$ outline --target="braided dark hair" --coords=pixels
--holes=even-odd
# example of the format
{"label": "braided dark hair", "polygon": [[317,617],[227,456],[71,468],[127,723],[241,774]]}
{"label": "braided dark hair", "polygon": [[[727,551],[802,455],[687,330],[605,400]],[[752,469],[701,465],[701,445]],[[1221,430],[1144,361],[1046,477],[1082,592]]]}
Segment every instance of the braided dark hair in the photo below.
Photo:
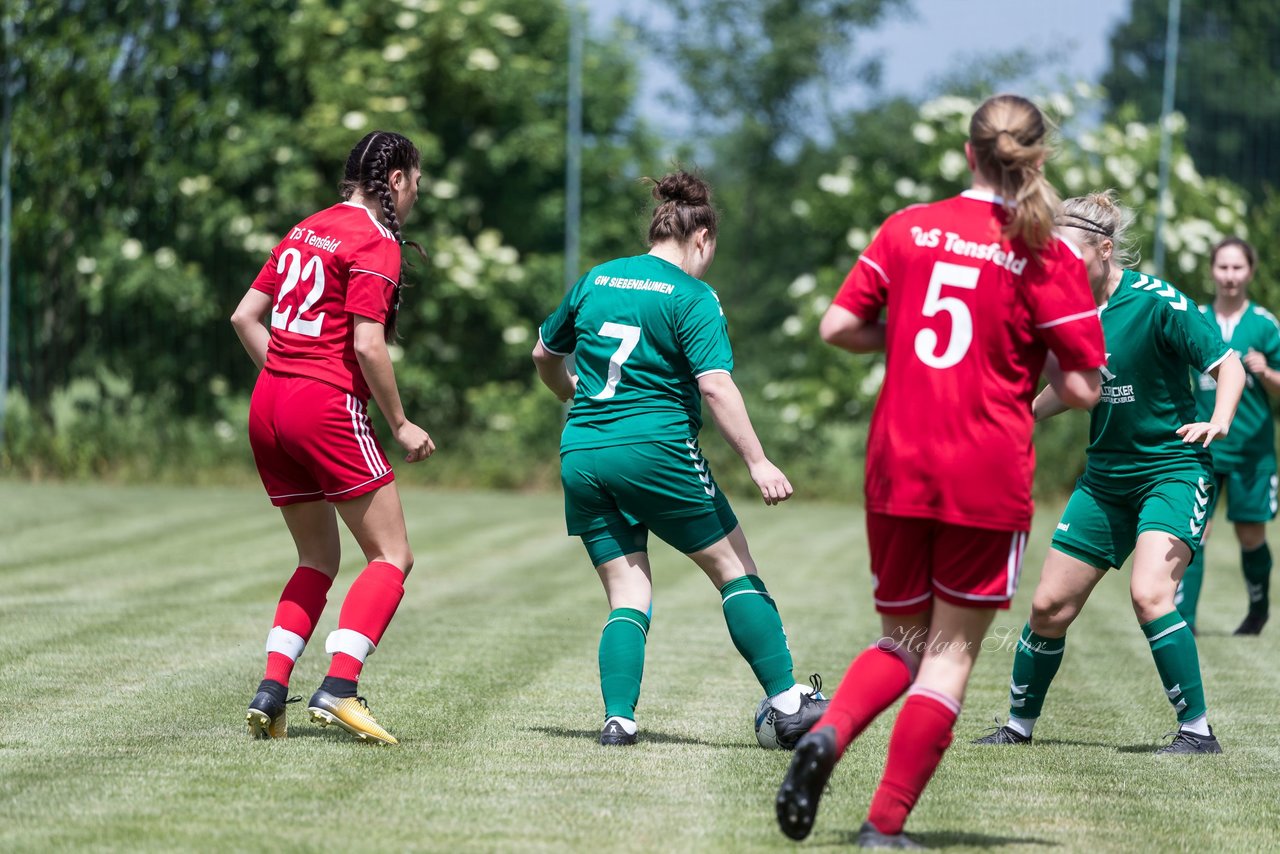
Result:
{"label": "braided dark hair", "polygon": [[[408,177],[420,164],[420,152],[409,139],[397,133],[375,130],[359,141],[349,154],[339,189],[344,200],[350,200],[357,191],[364,196],[377,198],[380,204],[383,220],[400,245],[413,247],[425,261],[426,255],[419,243],[404,240],[401,235],[399,222],[388,182],[392,173],[401,169]],[[397,338],[397,325],[403,281],[402,277],[395,285],[392,303],[385,322],[385,338],[389,342]]]}

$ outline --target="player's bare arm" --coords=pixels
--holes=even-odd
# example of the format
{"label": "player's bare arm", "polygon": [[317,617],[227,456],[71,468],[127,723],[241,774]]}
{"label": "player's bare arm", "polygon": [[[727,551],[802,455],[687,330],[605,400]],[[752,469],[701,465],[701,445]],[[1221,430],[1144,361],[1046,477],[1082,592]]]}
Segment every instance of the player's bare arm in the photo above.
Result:
{"label": "player's bare arm", "polygon": [[399,395],[392,364],[385,340],[384,324],[369,318],[354,314],[354,350],[364,376],[376,403],[391,427],[396,440],[406,452],[405,460],[412,463],[427,459],[435,450],[434,443],[426,431],[407,419]]}
{"label": "player's bare arm", "polygon": [[767,459],[752,425],[742,396],[729,374],[716,372],[698,377],[698,385],[720,433],[746,464],[753,480],[760,489],[766,504],[774,505],[790,498],[794,490],[783,472]]}
{"label": "player's bare arm", "polygon": [[549,352],[539,340],[535,346],[532,355],[540,379],[562,403],[572,399],[576,389],[577,377],[569,373],[564,356]]}
{"label": "player's bare arm", "polygon": [[232,315],[231,322],[243,346],[260,371],[264,366],[270,333],[264,319],[272,304],[272,298],[264,292],[251,288],[246,293]]}
{"label": "player's bare arm", "polygon": [[1044,371],[1048,384],[1035,398],[1032,405],[1033,417],[1037,422],[1073,409],[1091,409],[1098,401],[1101,391],[1101,377],[1098,371],[1063,371],[1055,354],[1051,350],[1046,359]]}
{"label": "player's bare arm", "polygon": [[886,327],[883,322],[869,322],[840,306],[832,304],[827,310],[820,323],[820,335],[826,343],[856,353],[883,352],[885,348]]}
{"label": "player's bare arm", "polygon": [[1202,440],[1202,446],[1207,447],[1213,440],[1227,436],[1245,386],[1246,372],[1237,354],[1233,350],[1216,366],[1208,372],[1217,382],[1214,410],[1209,422],[1196,422],[1184,425],[1176,431],[1188,445]]}
{"label": "player's bare arm", "polygon": [[1271,396],[1280,396],[1280,371],[1271,367],[1267,362],[1266,355],[1251,348],[1242,359],[1245,370],[1261,382]]}

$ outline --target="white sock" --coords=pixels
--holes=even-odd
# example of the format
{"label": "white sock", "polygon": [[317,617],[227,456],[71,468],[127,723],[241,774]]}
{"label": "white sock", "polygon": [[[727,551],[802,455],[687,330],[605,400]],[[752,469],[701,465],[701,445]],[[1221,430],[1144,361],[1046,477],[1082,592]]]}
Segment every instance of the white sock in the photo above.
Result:
{"label": "white sock", "polygon": [[1180,729],[1201,736],[1210,736],[1211,732],[1207,720],[1207,714],[1203,714],[1191,720],[1180,724]]}
{"label": "white sock", "polygon": [[812,689],[806,690],[800,684],[794,684],[791,688],[769,697],[769,701],[773,708],[781,714],[788,715],[796,713],[800,709],[801,698],[804,694],[811,693]]}
{"label": "white sock", "polygon": [[615,722],[629,735],[635,735],[638,730],[637,723],[633,720],[624,718],[617,716],[613,716],[606,720],[605,724],[606,728],[610,722]]}
{"label": "white sock", "polygon": [[1010,716],[1006,724],[1008,728],[1025,737],[1031,737],[1034,726],[1038,719],[1026,719]]}

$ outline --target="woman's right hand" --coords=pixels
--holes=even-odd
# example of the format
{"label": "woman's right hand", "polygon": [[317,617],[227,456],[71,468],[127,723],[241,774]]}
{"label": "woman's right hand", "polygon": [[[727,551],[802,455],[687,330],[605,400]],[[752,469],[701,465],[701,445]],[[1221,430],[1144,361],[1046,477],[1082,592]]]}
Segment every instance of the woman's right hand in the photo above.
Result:
{"label": "woman's right hand", "polygon": [[428,433],[414,423],[407,421],[394,432],[394,438],[406,452],[405,461],[412,463],[424,460],[435,451],[435,445]]}
{"label": "woman's right hand", "polygon": [[761,491],[763,499],[767,505],[775,505],[790,498],[793,493],[793,488],[781,470],[769,460],[766,459],[759,463],[749,466],[749,472],[752,479]]}

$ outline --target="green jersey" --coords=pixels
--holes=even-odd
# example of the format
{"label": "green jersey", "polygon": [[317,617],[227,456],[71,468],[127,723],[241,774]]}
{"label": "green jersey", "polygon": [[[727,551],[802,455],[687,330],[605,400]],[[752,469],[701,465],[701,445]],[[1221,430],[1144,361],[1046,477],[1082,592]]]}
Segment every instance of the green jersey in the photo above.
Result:
{"label": "green jersey", "polygon": [[561,454],[573,450],[696,437],[701,428],[701,397],[696,378],[714,372],[732,373],[733,358],[724,315],[713,288],[670,263],[650,254],[614,260],[593,268],[575,284],[558,308],[541,324],[540,336],[543,347],[554,354],[574,355],[579,382],[562,436]]}
{"label": "green jersey", "polygon": [[[1246,385],[1228,435],[1210,445],[1214,467],[1216,472],[1247,471],[1263,466],[1275,467],[1275,432],[1270,400],[1263,383],[1251,373],[1246,373]],[[1211,306],[1202,306],[1200,310],[1211,322],[1215,320],[1222,339],[1243,358],[1251,349],[1260,352],[1271,368],[1280,368],[1280,325],[1269,311],[1249,300],[1239,318],[1229,319],[1215,314]],[[1207,421],[1215,406],[1216,382],[1208,374],[1198,374],[1196,379],[1199,420]]]}
{"label": "green jersey", "polygon": [[1186,444],[1176,432],[1181,425],[1195,421],[1196,403],[1189,379],[1188,366],[1202,373],[1213,368],[1230,353],[1214,325],[1197,310],[1196,304],[1168,283],[1127,269],[1114,293],[1099,312],[1108,351],[1100,401],[1091,413],[1090,442],[1084,480],[1094,485],[1119,479],[1121,487],[1162,475],[1209,465],[1209,452],[1198,444]]}

